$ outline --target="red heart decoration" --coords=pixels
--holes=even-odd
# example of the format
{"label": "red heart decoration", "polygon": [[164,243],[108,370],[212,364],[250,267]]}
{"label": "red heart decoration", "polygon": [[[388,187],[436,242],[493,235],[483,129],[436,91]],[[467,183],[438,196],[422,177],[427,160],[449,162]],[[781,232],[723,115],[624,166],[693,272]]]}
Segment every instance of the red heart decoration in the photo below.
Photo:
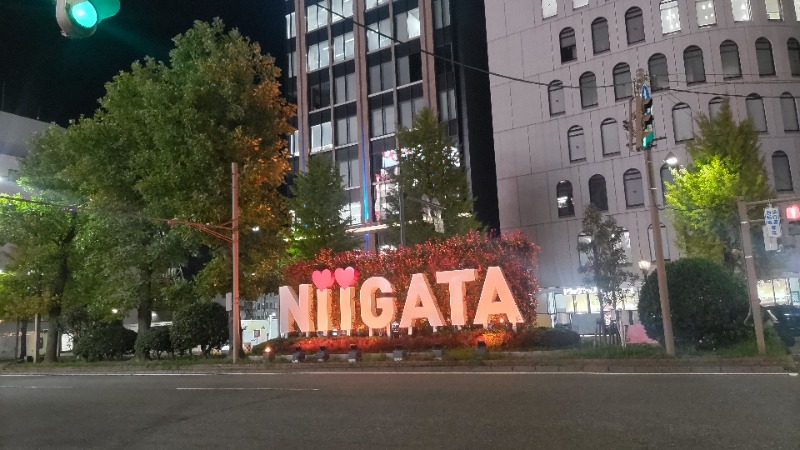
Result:
{"label": "red heart decoration", "polygon": [[314,271],[312,274],[312,279],[313,283],[318,289],[323,290],[328,289],[332,287],[334,283],[334,279],[330,270],[329,269],[325,269],[321,271]]}
{"label": "red heart decoration", "polygon": [[336,281],[340,286],[344,288],[354,286],[356,282],[358,276],[358,272],[352,267],[348,267],[344,269],[338,267],[335,271],[334,274]]}

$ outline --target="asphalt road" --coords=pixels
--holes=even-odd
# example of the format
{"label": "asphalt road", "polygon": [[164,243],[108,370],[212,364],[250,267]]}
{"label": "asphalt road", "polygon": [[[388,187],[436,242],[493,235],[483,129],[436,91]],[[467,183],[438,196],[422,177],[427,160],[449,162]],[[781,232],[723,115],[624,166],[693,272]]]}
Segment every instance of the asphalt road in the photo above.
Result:
{"label": "asphalt road", "polygon": [[661,449],[665,448],[688,449],[800,449],[800,377],[783,374],[746,375],[742,374],[676,375],[501,373],[296,373],[286,374],[148,375],[0,376],[0,449],[168,448],[172,449],[223,448],[327,449],[390,448]]}

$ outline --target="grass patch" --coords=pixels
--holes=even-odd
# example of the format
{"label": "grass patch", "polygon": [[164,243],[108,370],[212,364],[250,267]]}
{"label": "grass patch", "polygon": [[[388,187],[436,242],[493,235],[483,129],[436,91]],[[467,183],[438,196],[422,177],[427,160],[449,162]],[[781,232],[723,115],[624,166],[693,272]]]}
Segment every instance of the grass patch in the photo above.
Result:
{"label": "grass patch", "polygon": [[590,344],[584,344],[580,349],[565,351],[562,355],[567,358],[596,359],[658,359],[666,357],[664,350],[660,346],[647,344],[630,344],[625,347],[608,345],[594,347]]}

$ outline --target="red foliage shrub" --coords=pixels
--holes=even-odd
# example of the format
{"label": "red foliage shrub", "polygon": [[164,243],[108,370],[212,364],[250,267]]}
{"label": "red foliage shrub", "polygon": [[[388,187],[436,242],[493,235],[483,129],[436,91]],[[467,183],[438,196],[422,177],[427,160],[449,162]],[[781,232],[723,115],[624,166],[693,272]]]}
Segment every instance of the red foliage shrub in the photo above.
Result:
{"label": "red foliage shrub", "polygon": [[[284,279],[289,286],[311,283],[311,275],[314,270],[354,267],[358,272],[359,283],[373,276],[380,276],[389,280],[394,288],[396,310],[399,314],[403,308],[412,274],[424,273],[431,284],[437,303],[449,326],[450,312],[448,285],[435,283],[435,272],[465,269],[477,269],[477,280],[466,284],[467,323],[472,323],[488,267],[499,266],[505,276],[515,300],[526,323],[530,324],[535,322],[538,285],[535,275],[537,248],[522,232],[511,232],[497,239],[478,232],[471,232],[465,235],[452,237],[444,240],[434,240],[421,244],[380,253],[349,252],[335,253],[325,249],[312,260],[298,261],[284,268]],[[334,326],[339,327],[339,289],[333,289],[331,318]],[[357,301],[355,316],[357,330],[364,330],[365,326],[361,319],[360,306]]]}

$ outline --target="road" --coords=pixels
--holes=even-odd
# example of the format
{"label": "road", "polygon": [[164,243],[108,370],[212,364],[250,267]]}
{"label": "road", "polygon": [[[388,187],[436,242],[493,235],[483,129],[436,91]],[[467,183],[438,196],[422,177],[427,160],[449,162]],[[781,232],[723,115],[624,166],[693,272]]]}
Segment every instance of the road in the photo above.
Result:
{"label": "road", "polygon": [[746,375],[742,374],[678,375],[503,373],[336,373],[153,375],[0,376],[0,449],[168,448],[172,449],[223,448],[349,448],[470,448],[713,449],[798,449],[800,444],[800,377],[783,374]]}

